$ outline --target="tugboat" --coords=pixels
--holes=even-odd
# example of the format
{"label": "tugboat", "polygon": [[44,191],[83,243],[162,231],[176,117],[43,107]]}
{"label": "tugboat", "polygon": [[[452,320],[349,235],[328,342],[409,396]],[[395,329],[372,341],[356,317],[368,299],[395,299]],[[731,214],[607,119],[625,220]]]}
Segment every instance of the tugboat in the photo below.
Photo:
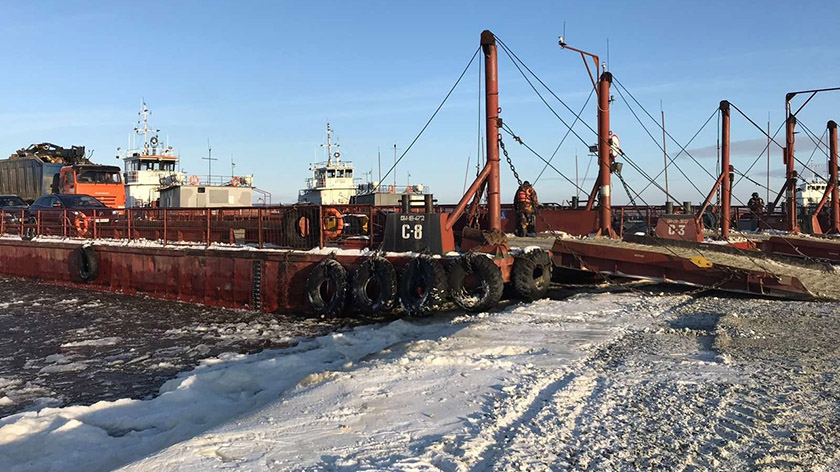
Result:
{"label": "tugboat", "polygon": [[[150,128],[148,118],[151,113],[145,103],[141,102],[140,118],[134,129],[134,133],[129,142],[129,149],[116,157],[124,162],[124,173],[126,200],[126,207],[147,207],[158,206],[160,197],[160,189],[185,183],[185,175],[181,172],[177,171],[178,157],[174,154],[172,146],[164,146],[160,141],[158,134],[160,130]],[[142,147],[137,147],[136,136],[142,136]]]}
{"label": "tugboat", "polygon": [[297,202],[316,205],[342,205],[349,204],[351,197],[357,193],[358,183],[354,177],[354,167],[351,161],[341,161],[341,154],[337,149],[340,145],[332,143],[332,128],[327,122],[327,140],[321,146],[325,148],[327,153],[327,161],[313,163],[309,170],[313,173],[311,178],[306,179],[306,188],[300,190]]}

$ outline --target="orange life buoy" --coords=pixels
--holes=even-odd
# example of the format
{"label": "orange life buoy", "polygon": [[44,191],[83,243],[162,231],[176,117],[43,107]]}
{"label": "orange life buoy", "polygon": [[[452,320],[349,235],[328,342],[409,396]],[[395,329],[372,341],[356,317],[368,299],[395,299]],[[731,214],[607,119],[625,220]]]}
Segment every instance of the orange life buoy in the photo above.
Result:
{"label": "orange life buoy", "polygon": [[75,227],[79,236],[83,236],[87,234],[89,230],[90,226],[90,220],[85,214],[80,214],[76,216],[74,224]]}
{"label": "orange life buoy", "polygon": [[390,194],[394,194],[396,189],[394,185],[390,185],[389,187],[388,185],[388,193]]}
{"label": "orange life buoy", "polygon": [[343,217],[340,211],[335,208],[329,207],[324,209],[323,213],[322,226],[325,235],[330,239],[336,239],[341,235],[344,226]]}
{"label": "orange life buoy", "polygon": [[190,175],[189,181],[190,185],[195,186],[197,186],[200,182],[200,180],[198,176],[196,175],[192,175],[191,177]]}
{"label": "orange life buoy", "polygon": [[233,177],[232,177],[230,182],[231,186],[235,187],[239,187],[241,184],[240,178],[235,176]]}

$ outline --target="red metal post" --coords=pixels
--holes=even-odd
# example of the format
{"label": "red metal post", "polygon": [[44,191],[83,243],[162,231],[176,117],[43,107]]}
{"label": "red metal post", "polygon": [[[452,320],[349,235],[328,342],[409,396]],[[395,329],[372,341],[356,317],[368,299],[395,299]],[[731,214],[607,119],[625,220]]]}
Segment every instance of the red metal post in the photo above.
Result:
{"label": "red metal post", "polygon": [[206,233],[205,242],[206,246],[210,246],[210,242],[211,220],[211,213],[210,208],[205,209],[206,227]]}
{"label": "red metal post", "polygon": [[497,49],[495,37],[488,29],[481,33],[481,45],[485,59],[486,120],[487,164],[490,168],[487,182],[489,219],[489,228],[501,231],[500,157],[499,152],[499,112],[500,114],[498,91],[498,72]]}
{"label": "red metal post", "polygon": [[167,209],[163,209],[163,245],[165,246],[167,243],[167,218],[168,214]]}
{"label": "red metal post", "polygon": [[830,177],[830,182],[833,186],[831,197],[831,232],[836,234],[840,233],[840,188],[838,188],[838,132],[837,123],[833,120],[828,122],[830,157],[829,167]]}
{"label": "red metal post", "polygon": [[257,212],[258,220],[258,246],[261,250],[263,247],[263,209],[259,207]]}
{"label": "red metal post", "polygon": [[125,212],[126,218],[127,238],[130,242],[133,238],[132,233],[131,223],[132,217],[132,210],[127,208]]}
{"label": "red metal post", "polygon": [[612,79],[611,73],[605,72],[601,75],[598,85],[598,139],[599,181],[600,185],[599,200],[599,216],[600,224],[599,235],[611,237],[615,235],[611,225],[611,201],[610,148],[610,116],[609,112],[610,100],[610,87]]}
{"label": "red metal post", "polygon": [[731,211],[731,190],[730,167],[730,103],[725,100],[720,102],[721,120],[721,171],[724,175],[721,187],[721,237],[728,240],[730,233]]}
{"label": "red metal post", "polygon": [[481,190],[486,182],[488,197],[489,225],[490,229],[502,230],[501,217],[500,170],[499,142],[500,112],[498,94],[498,72],[497,49],[495,37],[488,29],[481,33],[481,45],[485,58],[485,95],[487,146],[487,159],[485,166],[451,213],[447,216],[445,229],[450,230],[469,204],[470,200]]}
{"label": "red metal post", "polygon": [[797,233],[801,231],[798,223],[796,201],[796,194],[797,174],[795,168],[794,132],[796,123],[796,117],[790,113],[786,121],[786,146],[784,154],[784,158],[786,167],[786,191],[787,229],[792,232]]}

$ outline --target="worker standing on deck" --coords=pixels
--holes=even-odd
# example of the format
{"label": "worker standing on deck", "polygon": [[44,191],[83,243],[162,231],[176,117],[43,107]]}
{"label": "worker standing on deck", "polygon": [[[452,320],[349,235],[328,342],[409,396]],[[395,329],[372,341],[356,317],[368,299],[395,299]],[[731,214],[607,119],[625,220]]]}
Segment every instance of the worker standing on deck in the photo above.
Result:
{"label": "worker standing on deck", "polygon": [[748,202],[748,208],[757,216],[764,212],[765,201],[761,198],[757,192],[754,192],[751,197],[751,198]]}
{"label": "worker standing on deck", "polygon": [[528,181],[524,181],[519,187],[516,193],[514,201],[514,206],[517,216],[517,221],[516,236],[535,236],[534,214],[538,204],[537,195],[535,190]]}

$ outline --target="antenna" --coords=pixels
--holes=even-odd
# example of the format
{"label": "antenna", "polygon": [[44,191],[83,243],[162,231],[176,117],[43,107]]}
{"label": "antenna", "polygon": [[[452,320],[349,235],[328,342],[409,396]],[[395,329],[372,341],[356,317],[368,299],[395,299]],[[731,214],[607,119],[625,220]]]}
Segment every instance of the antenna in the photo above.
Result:
{"label": "antenna", "polygon": [[606,41],[606,63],[605,70],[609,70],[608,69],[610,62],[610,55],[609,38],[607,38]]}
{"label": "antenna", "polygon": [[231,165],[231,178],[232,180],[235,174],[235,165],[233,153],[231,153],[230,161]]}
{"label": "antenna", "polygon": [[398,148],[396,142],[393,146],[394,154],[394,164],[393,168],[394,176],[394,185],[396,188],[397,182],[397,173],[396,169],[397,163],[397,152]]}
{"label": "antenna", "polygon": [[208,178],[206,186],[207,185],[211,185],[212,183],[211,179],[212,173],[212,161],[219,160],[215,158],[212,158],[212,149],[210,145],[210,141],[208,137],[208,157],[202,158],[203,159],[208,161]]}

